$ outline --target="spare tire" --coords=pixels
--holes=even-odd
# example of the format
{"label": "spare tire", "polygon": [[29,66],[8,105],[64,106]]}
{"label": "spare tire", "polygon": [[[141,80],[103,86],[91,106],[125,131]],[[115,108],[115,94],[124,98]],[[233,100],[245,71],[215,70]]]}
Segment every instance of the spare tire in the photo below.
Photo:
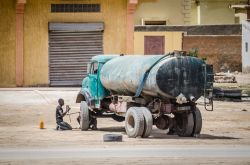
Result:
{"label": "spare tire", "polygon": [[122,140],[122,135],[118,134],[107,134],[103,135],[103,141],[106,142],[114,142],[112,141],[121,142]]}
{"label": "spare tire", "polygon": [[194,126],[192,134],[192,136],[196,136],[200,134],[202,127],[202,116],[200,111],[196,106],[192,112],[194,120]]}
{"label": "spare tire", "polygon": [[130,107],[126,113],[125,122],[125,126],[126,132],[128,136],[128,137],[132,137],[135,138],[139,136],[142,136],[144,129],[144,117],[142,111],[141,112],[140,107]]}
{"label": "spare tire", "polygon": [[85,131],[89,129],[90,119],[88,106],[86,102],[84,101],[82,101],[80,105],[80,119],[81,117],[80,122],[80,126],[82,131]]}

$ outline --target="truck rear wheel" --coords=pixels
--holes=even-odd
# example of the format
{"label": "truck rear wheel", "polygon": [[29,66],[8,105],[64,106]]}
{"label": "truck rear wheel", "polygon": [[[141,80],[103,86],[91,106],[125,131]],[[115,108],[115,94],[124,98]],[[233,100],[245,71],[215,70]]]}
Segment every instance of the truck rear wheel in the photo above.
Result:
{"label": "truck rear wheel", "polygon": [[82,101],[80,105],[80,118],[81,116],[80,122],[80,126],[82,131],[85,131],[89,129],[90,119],[89,115],[89,111],[87,103],[84,101]]}
{"label": "truck rear wheel", "polygon": [[191,137],[193,132],[194,126],[194,121],[193,114],[191,113],[177,113],[176,115],[175,113],[176,123],[176,131],[177,135],[184,137]]}
{"label": "truck rear wheel", "polygon": [[142,136],[144,129],[144,119],[143,112],[138,108],[140,107],[130,107],[126,113],[125,122],[125,126],[126,132],[128,136],[128,137],[132,137],[135,138],[139,136]]}
{"label": "truck rear wheel", "polygon": [[192,134],[192,136],[196,136],[200,134],[202,127],[202,116],[200,111],[196,106],[195,108],[192,112],[194,120],[194,126]]}
{"label": "truck rear wheel", "polygon": [[142,136],[144,138],[145,138],[149,137],[152,131],[153,120],[152,115],[148,108],[144,107],[140,107],[141,112],[142,111],[144,118],[144,130]]}
{"label": "truck rear wheel", "polygon": [[155,124],[158,129],[165,130],[169,128],[169,122],[170,124],[169,120],[171,120],[166,116],[164,115],[159,116],[156,120],[155,118]]}

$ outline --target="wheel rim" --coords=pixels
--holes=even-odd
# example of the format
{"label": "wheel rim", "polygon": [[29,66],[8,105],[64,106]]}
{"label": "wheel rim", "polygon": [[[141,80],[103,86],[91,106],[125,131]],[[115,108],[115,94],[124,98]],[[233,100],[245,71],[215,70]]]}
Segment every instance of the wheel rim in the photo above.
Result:
{"label": "wheel rim", "polygon": [[133,115],[129,116],[127,124],[128,124],[127,127],[128,125],[128,130],[131,131],[133,131],[135,126],[135,121],[133,116],[131,116]]}

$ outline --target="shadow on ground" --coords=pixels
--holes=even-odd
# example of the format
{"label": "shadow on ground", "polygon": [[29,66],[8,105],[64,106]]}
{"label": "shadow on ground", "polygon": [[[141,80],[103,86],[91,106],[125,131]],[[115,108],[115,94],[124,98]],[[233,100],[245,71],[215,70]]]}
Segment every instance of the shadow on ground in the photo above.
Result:
{"label": "shadow on ground", "polygon": [[125,132],[125,128],[121,126],[119,127],[106,127],[98,128],[97,132],[98,131],[111,132],[121,132],[121,133]]}
{"label": "shadow on ground", "polygon": [[[168,135],[167,132],[169,131],[165,130],[166,131],[158,130],[154,130],[149,138],[150,139],[194,139],[194,137],[180,137],[177,135]],[[201,135],[195,138],[196,139],[202,139],[218,140],[223,139],[221,140],[225,140],[242,139],[240,138],[233,137],[227,136],[218,136],[206,134],[201,134]],[[114,132],[125,133],[125,128],[121,126],[117,127],[106,127],[98,128],[97,132],[98,131],[109,132]]]}
{"label": "shadow on ground", "polygon": [[226,136],[218,136],[206,134],[201,134],[199,138],[198,136],[198,139],[242,139],[240,138]]}
{"label": "shadow on ground", "polygon": [[[202,134],[197,137],[196,136],[195,139],[201,139],[201,140],[204,139],[204,140],[206,139],[210,140],[208,139],[213,140],[221,140],[219,139],[225,140],[240,139],[242,138],[231,137],[227,136],[218,136],[206,134]],[[179,137],[178,135],[174,135],[160,134],[159,133],[155,134],[154,133],[148,138],[153,139],[194,139],[194,138],[195,137]]]}

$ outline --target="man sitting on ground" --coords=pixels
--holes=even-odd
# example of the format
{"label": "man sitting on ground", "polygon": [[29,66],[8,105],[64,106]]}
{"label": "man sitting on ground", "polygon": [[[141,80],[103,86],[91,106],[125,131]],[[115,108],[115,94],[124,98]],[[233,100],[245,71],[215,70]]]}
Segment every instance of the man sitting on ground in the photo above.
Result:
{"label": "man sitting on ground", "polygon": [[68,113],[70,109],[69,106],[66,106],[66,110],[67,111],[63,112],[63,108],[62,108],[64,104],[64,100],[60,98],[58,101],[58,105],[59,104],[56,109],[56,121],[57,125],[56,129],[59,130],[72,130],[72,128],[68,123],[63,121],[63,117]]}

